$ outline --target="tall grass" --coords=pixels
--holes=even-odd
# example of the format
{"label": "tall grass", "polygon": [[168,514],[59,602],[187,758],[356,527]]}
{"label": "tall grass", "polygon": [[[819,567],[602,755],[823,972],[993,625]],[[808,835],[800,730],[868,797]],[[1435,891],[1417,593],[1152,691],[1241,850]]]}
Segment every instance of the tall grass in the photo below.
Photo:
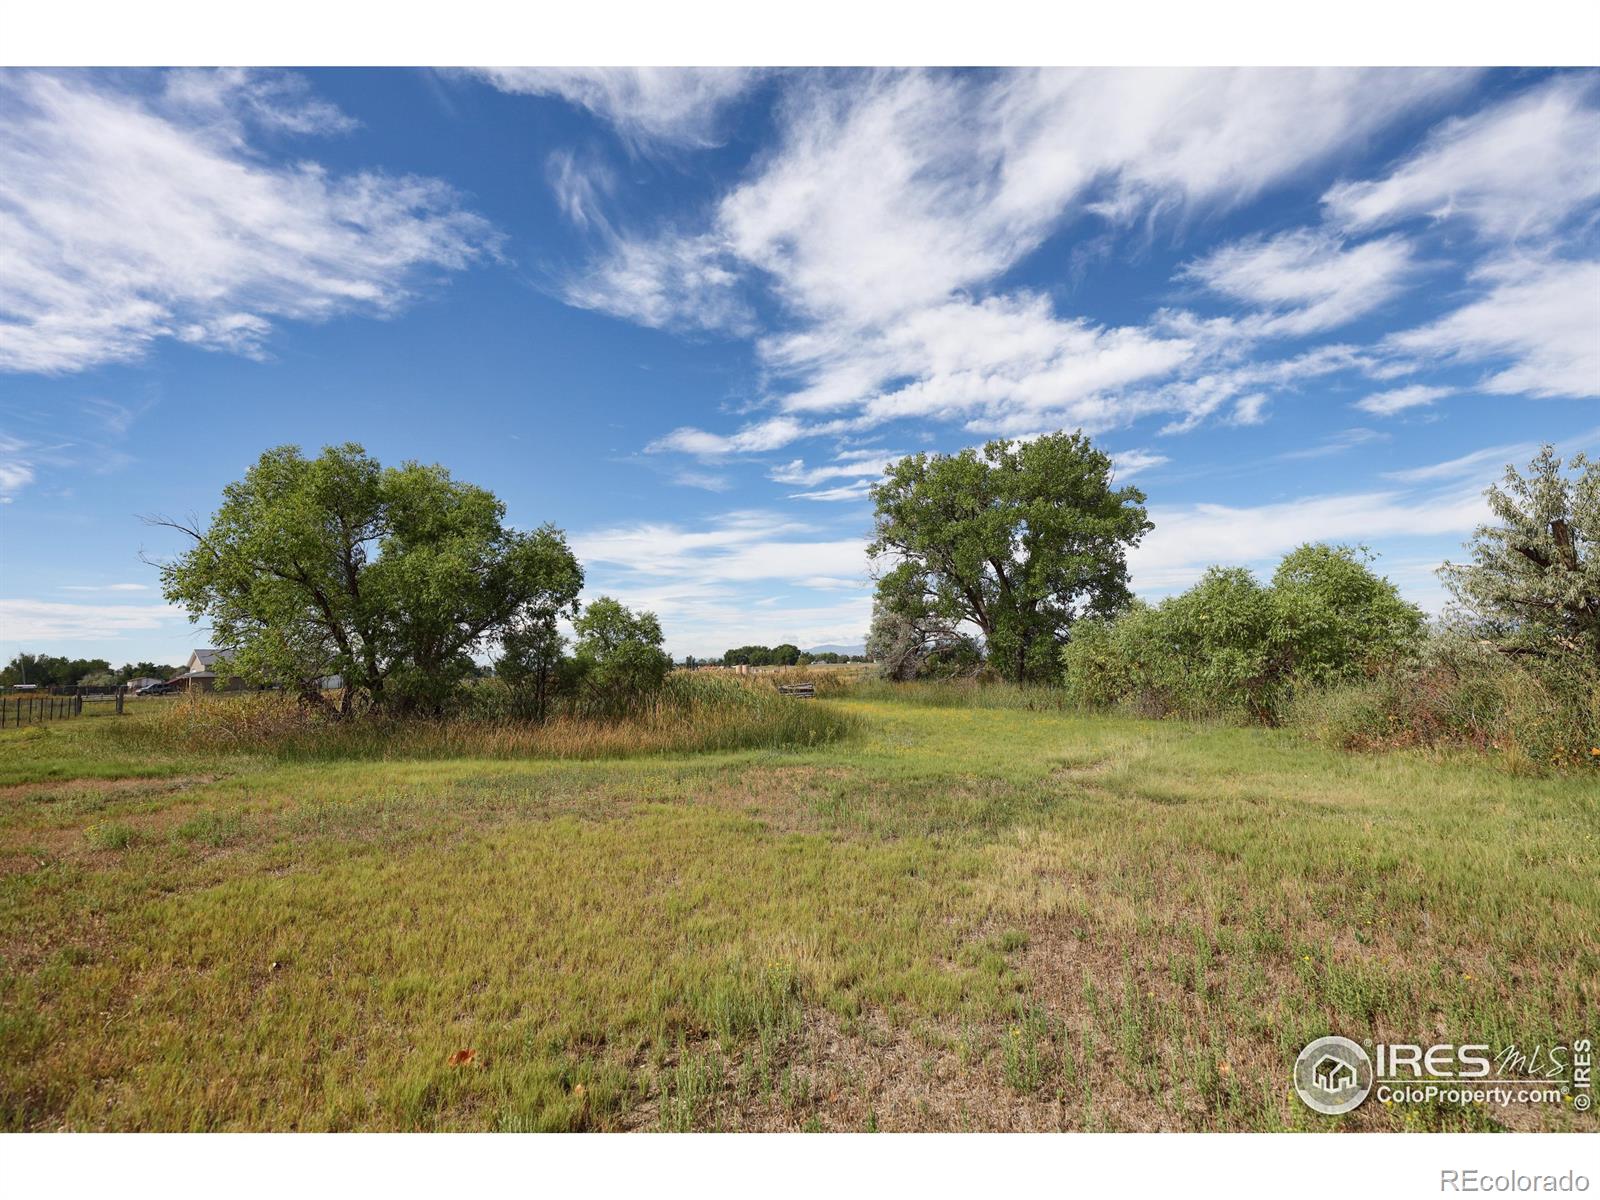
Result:
{"label": "tall grass", "polygon": [[861,679],[849,687],[847,694],[855,698],[906,703],[927,707],[952,708],[1012,709],[1034,711],[1056,711],[1077,710],[1082,708],[1071,695],[1059,686],[1042,684],[1018,684],[985,677],[965,677],[897,682],[881,679]]}
{"label": "tall grass", "polygon": [[1327,744],[1350,749],[1372,750],[1405,747],[1468,747],[1492,753],[1502,765],[1520,772],[1600,767],[1600,671],[1574,656],[1521,662],[1479,646],[1444,643],[1418,668],[1396,670],[1344,685],[1305,691],[1291,706],[1288,722]]}
{"label": "tall grass", "polygon": [[561,711],[540,723],[504,714],[491,683],[459,711],[442,717],[399,717],[376,713],[340,720],[274,693],[207,696],[166,705],[148,718],[118,726],[114,735],[143,749],[268,755],[282,760],[484,758],[591,759],[673,753],[814,746],[839,740],[854,731],[859,719],[830,707],[779,695],[771,680],[723,675],[673,673],[658,692],[642,700],[626,715],[609,719]]}

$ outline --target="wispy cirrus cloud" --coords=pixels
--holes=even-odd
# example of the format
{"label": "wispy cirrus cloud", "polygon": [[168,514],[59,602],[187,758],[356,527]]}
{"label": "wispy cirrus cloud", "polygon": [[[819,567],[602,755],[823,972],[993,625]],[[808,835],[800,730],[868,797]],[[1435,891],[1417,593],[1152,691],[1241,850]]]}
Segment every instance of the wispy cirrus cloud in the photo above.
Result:
{"label": "wispy cirrus cloud", "polygon": [[1284,452],[1279,458],[1290,461],[1314,459],[1339,455],[1364,445],[1388,440],[1388,435],[1372,429],[1359,427],[1344,430],[1325,438],[1315,446]]}
{"label": "wispy cirrus cloud", "polygon": [[1435,401],[1452,394],[1452,389],[1442,386],[1416,384],[1373,393],[1356,402],[1355,407],[1363,411],[1379,416],[1391,416],[1414,409],[1431,406]]}
{"label": "wispy cirrus cloud", "polygon": [[1166,464],[1171,461],[1169,456],[1156,453],[1141,448],[1114,453],[1110,455],[1117,479],[1122,480]]}
{"label": "wispy cirrus cloud", "polygon": [[687,147],[706,147],[718,144],[722,119],[727,108],[759,81],[764,71],[739,67],[486,67],[471,72],[504,92],[558,97],[607,120],[628,143],[636,148],[657,144]]}
{"label": "wispy cirrus cloud", "polygon": [[1202,283],[1206,287],[1261,311],[1246,320],[1244,331],[1255,337],[1301,336],[1333,329],[1378,308],[1400,292],[1415,268],[1410,243],[1395,235],[1349,246],[1326,231],[1299,230],[1264,239],[1250,239],[1221,247],[1183,269],[1182,276]]}
{"label": "wispy cirrus cloud", "polygon": [[1134,587],[1148,595],[1186,588],[1212,564],[1242,565],[1268,569],[1284,554],[1307,541],[1365,542],[1375,538],[1415,539],[1466,534],[1490,516],[1487,505],[1476,486],[1425,493],[1391,489],[1335,495],[1313,495],[1253,506],[1210,504],[1149,507],[1154,528],[1128,556]]}
{"label": "wispy cirrus cloud", "polygon": [[[783,637],[802,645],[860,641],[871,613],[865,537],[821,536],[814,525],[767,511],[734,511],[695,525],[675,522],[637,522],[583,532],[571,537],[573,548],[588,570],[590,591],[608,593],[660,614],[671,634],[674,653],[718,654],[731,645]],[[841,593],[836,601],[804,603],[795,596],[809,590]]]}
{"label": "wispy cirrus cloud", "polygon": [[106,640],[132,633],[141,633],[187,625],[183,609],[163,604],[86,604],[18,598],[0,598],[0,634],[8,643],[29,642],[47,643]]}
{"label": "wispy cirrus cloud", "polygon": [[36,470],[26,442],[0,433],[0,503],[11,503],[14,496],[32,483],[36,476]]}
{"label": "wispy cirrus cloud", "polygon": [[1374,229],[1415,217],[1463,220],[1487,238],[1504,239],[1544,235],[1600,196],[1600,159],[1593,148],[1600,143],[1600,74],[1587,72],[1560,76],[1471,116],[1446,121],[1430,136],[1424,146],[1381,179],[1336,185],[1323,198],[1331,219],[1349,229]]}
{"label": "wispy cirrus cloud", "polygon": [[1482,297],[1428,325],[1392,335],[1387,344],[1407,354],[1446,361],[1500,363],[1477,387],[1495,394],[1582,398],[1600,396],[1600,261],[1534,261],[1513,259],[1491,264],[1477,274],[1490,287]]}
{"label": "wispy cirrus cloud", "polygon": [[843,450],[830,462],[808,467],[802,459],[796,459],[771,470],[768,477],[777,482],[808,486],[834,479],[864,477],[881,477],[887,467],[902,457],[901,453],[877,449]]}
{"label": "wispy cirrus cloud", "polygon": [[596,530],[574,536],[571,541],[581,561],[600,564],[644,576],[687,577],[706,583],[773,581],[794,583],[817,577],[864,579],[866,574],[865,539],[858,538],[814,540],[800,535],[812,532],[810,525],[767,512],[732,512],[698,529],[670,523],[644,522]]}
{"label": "wispy cirrus cloud", "polygon": [[348,313],[386,316],[407,303],[431,273],[461,269],[491,252],[496,237],[486,220],[466,210],[453,190],[440,180],[369,172],[337,175],[311,161],[273,167],[249,151],[250,129],[265,125],[287,133],[340,132],[349,122],[290,76],[231,71],[217,74],[176,73],[158,91],[137,95],[91,75],[26,72],[0,77],[0,103],[8,113],[0,126],[0,370],[57,373],[142,357],[160,339],[249,355],[262,354],[276,320],[318,321]]}
{"label": "wispy cirrus cloud", "polygon": [[[1154,386],[1167,377],[1208,377],[1218,343],[1268,332],[1213,327],[1192,338],[1170,328],[1111,327],[1060,312],[1051,299],[1032,292],[988,290],[1066,221],[1086,217],[1114,230],[1167,211],[1226,211],[1370,134],[1397,116],[1454,94],[1471,73],[1302,71],[1097,71],[826,73],[792,80],[783,93],[778,144],[748,178],[720,197],[703,225],[618,238],[580,274],[570,292],[574,303],[646,323],[749,332],[749,294],[758,293],[785,315],[783,327],[756,342],[768,385],[761,400],[784,414],[829,413],[823,426],[768,416],[731,435],[684,427],[657,441],[654,448],[713,454],[768,450],[818,433],[869,429],[901,418],[959,422],[971,432],[1022,434],[1059,424],[1108,429],[1155,410],[1192,415],[1182,389]],[[1218,285],[1256,290],[1281,334],[1324,330],[1367,310],[1399,286],[1411,264],[1404,239],[1386,237],[1355,245],[1307,235],[1263,244],[1211,266]],[[1261,420],[1266,401],[1249,403],[1237,412],[1241,421]]]}

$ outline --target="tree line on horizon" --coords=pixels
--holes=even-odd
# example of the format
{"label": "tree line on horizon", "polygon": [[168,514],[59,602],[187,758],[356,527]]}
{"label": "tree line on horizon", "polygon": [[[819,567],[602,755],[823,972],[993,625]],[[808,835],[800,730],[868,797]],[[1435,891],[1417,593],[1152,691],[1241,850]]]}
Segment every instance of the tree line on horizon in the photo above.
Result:
{"label": "tree line on horizon", "polygon": [[686,656],[682,664],[689,668],[708,665],[736,666],[740,665],[759,666],[805,666],[815,664],[839,664],[871,661],[865,654],[851,655],[833,651],[802,651],[793,643],[781,643],[775,646],[749,645],[727,649],[719,659],[699,659],[692,655]]}
{"label": "tree line on horizon", "polygon": [[33,684],[41,686],[80,686],[91,687],[114,686],[136,678],[168,679],[182,670],[179,666],[157,664],[150,662],[126,663],[119,668],[113,668],[109,660],[102,658],[70,658],[65,656],[19,652],[0,671],[0,686],[9,687],[18,684]]}

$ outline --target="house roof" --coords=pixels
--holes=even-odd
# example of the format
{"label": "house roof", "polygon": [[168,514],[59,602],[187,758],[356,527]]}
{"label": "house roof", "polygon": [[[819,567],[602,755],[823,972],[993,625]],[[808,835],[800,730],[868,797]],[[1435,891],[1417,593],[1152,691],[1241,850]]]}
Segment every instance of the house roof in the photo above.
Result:
{"label": "house roof", "polygon": [[217,662],[226,658],[225,652],[217,648],[198,648],[192,651],[192,657],[197,657],[203,667],[209,669],[214,667]]}

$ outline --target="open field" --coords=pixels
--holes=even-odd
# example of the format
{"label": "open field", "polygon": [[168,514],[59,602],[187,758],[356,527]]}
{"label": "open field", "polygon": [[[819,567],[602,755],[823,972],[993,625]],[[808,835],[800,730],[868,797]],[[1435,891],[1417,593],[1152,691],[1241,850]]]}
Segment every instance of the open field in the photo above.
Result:
{"label": "open field", "polygon": [[1289,1094],[1287,1073],[1300,1046],[1323,1032],[1396,1041],[1564,1042],[1600,1027],[1600,794],[1594,773],[1528,780],[1467,760],[1334,753],[1278,732],[907,701],[877,689],[870,699],[817,700],[856,719],[846,740],[817,747],[569,761],[449,758],[294,763],[213,751],[174,757],[112,733],[112,717],[0,733],[0,1123],[10,1129],[1202,1129],[1595,1128],[1571,1108],[1389,1110],[1373,1101],[1343,1118],[1316,1117]]}

